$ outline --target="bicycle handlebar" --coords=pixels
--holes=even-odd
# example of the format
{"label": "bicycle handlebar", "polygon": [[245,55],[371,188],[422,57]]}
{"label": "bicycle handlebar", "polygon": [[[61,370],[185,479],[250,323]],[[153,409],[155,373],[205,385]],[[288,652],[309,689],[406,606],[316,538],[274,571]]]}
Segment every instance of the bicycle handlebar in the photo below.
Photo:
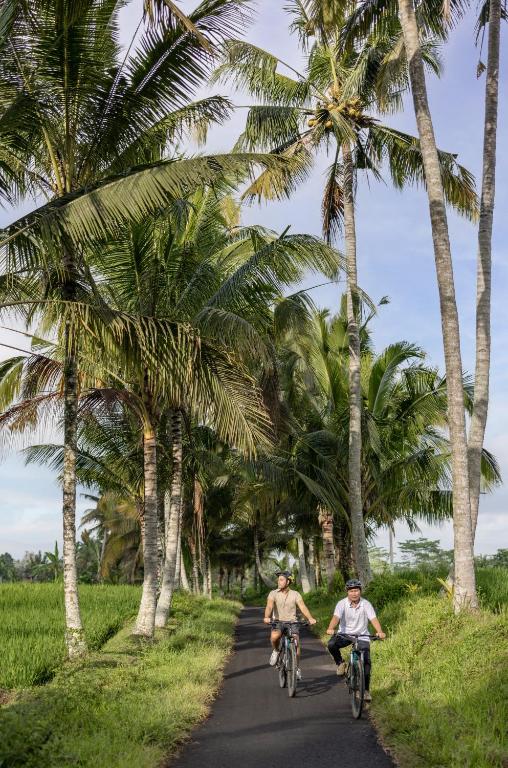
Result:
{"label": "bicycle handlebar", "polygon": [[293,625],[297,624],[300,626],[308,626],[309,622],[307,621],[302,621],[298,620],[294,621],[288,621],[275,619],[270,622],[272,627],[276,625],[282,624],[283,625]]}
{"label": "bicycle handlebar", "polygon": [[344,636],[357,639],[360,638],[368,638],[374,640],[379,640],[382,639],[377,636],[379,635],[374,635],[366,633],[359,634],[341,633],[340,634],[346,635]]}

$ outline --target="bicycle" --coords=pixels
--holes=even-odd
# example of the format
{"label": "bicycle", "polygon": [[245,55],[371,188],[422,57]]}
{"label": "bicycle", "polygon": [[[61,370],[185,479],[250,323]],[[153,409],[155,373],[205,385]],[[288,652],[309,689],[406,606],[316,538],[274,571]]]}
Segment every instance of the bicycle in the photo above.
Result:
{"label": "bicycle", "polygon": [[362,712],[364,703],[365,685],[364,658],[364,652],[366,649],[360,648],[358,644],[359,638],[369,638],[374,641],[381,639],[377,635],[363,634],[352,635],[348,634],[346,636],[352,639],[352,645],[350,653],[350,660],[346,663],[345,680],[348,687],[351,698],[352,714],[355,719],[360,719]]}
{"label": "bicycle", "polygon": [[308,622],[297,621],[293,622],[273,621],[271,624],[272,629],[281,630],[282,633],[277,661],[275,666],[278,671],[279,685],[281,689],[287,686],[289,698],[296,696],[298,663],[297,648],[298,642],[297,635],[293,634],[293,628],[295,625],[302,626],[307,626]]}

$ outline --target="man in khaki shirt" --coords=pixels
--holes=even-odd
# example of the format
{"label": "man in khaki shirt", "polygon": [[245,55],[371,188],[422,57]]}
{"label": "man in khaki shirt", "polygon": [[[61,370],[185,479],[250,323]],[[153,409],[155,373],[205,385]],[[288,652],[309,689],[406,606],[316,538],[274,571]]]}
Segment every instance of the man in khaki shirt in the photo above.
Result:
{"label": "man in khaki shirt", "polygon": [[[297,591],[289,589],[292,577],[289,571],[277,572],[278,582],[278,588],[269,593],[265,609],[264,622],[269,624],[273,621],[292,622],[297,622],[297,607],[309,622],[312,625],[316,623],[300,595]],[[271,635],[272,651],[269,662],[272,667],[277,663],[279,644],[282,633],[281,629],[272,629]],[[297,646],[298,659],[300,654],[300,644],[298,641]],[[292,634],[298,634],[298,628],[294,627]],[[301,677],[299,668],[296,673]]]}

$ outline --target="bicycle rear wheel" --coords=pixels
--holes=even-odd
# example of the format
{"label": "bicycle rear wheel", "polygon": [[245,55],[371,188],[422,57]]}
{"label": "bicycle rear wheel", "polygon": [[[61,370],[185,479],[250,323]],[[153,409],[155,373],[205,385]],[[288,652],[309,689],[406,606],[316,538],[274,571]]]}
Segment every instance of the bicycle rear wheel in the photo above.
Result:
{"label": "bicycle rear wheel", "polygon": [[360,658],[354,659],[351,666],[351,696],[352,714],[355,719],[359,719],[361,716],[363,707],[365,686],[363,661],[361,657]]}
{"label": "bicycle rear wheel", "polygon": [[287,675],[288,693],[289,697],[294,697],[296,693],[297,681],[297,656],[295,643],[293,641],[289,647],[287,655]]}

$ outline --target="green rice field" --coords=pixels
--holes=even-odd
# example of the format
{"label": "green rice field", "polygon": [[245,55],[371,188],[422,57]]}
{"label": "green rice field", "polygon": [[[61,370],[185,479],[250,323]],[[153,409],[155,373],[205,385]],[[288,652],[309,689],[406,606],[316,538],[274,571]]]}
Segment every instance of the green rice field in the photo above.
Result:
{"label": "green rice field", "polygon": [[[65,658],[64,627],[63,585],[59,583],[8,583],[0,585],[0,689],[22,688],[47,682]],[[98,649],[136,613],[140,597],[140,588],[127,585],[80,585],[79,590],[83,622],[87,641],[91,649]]]}

